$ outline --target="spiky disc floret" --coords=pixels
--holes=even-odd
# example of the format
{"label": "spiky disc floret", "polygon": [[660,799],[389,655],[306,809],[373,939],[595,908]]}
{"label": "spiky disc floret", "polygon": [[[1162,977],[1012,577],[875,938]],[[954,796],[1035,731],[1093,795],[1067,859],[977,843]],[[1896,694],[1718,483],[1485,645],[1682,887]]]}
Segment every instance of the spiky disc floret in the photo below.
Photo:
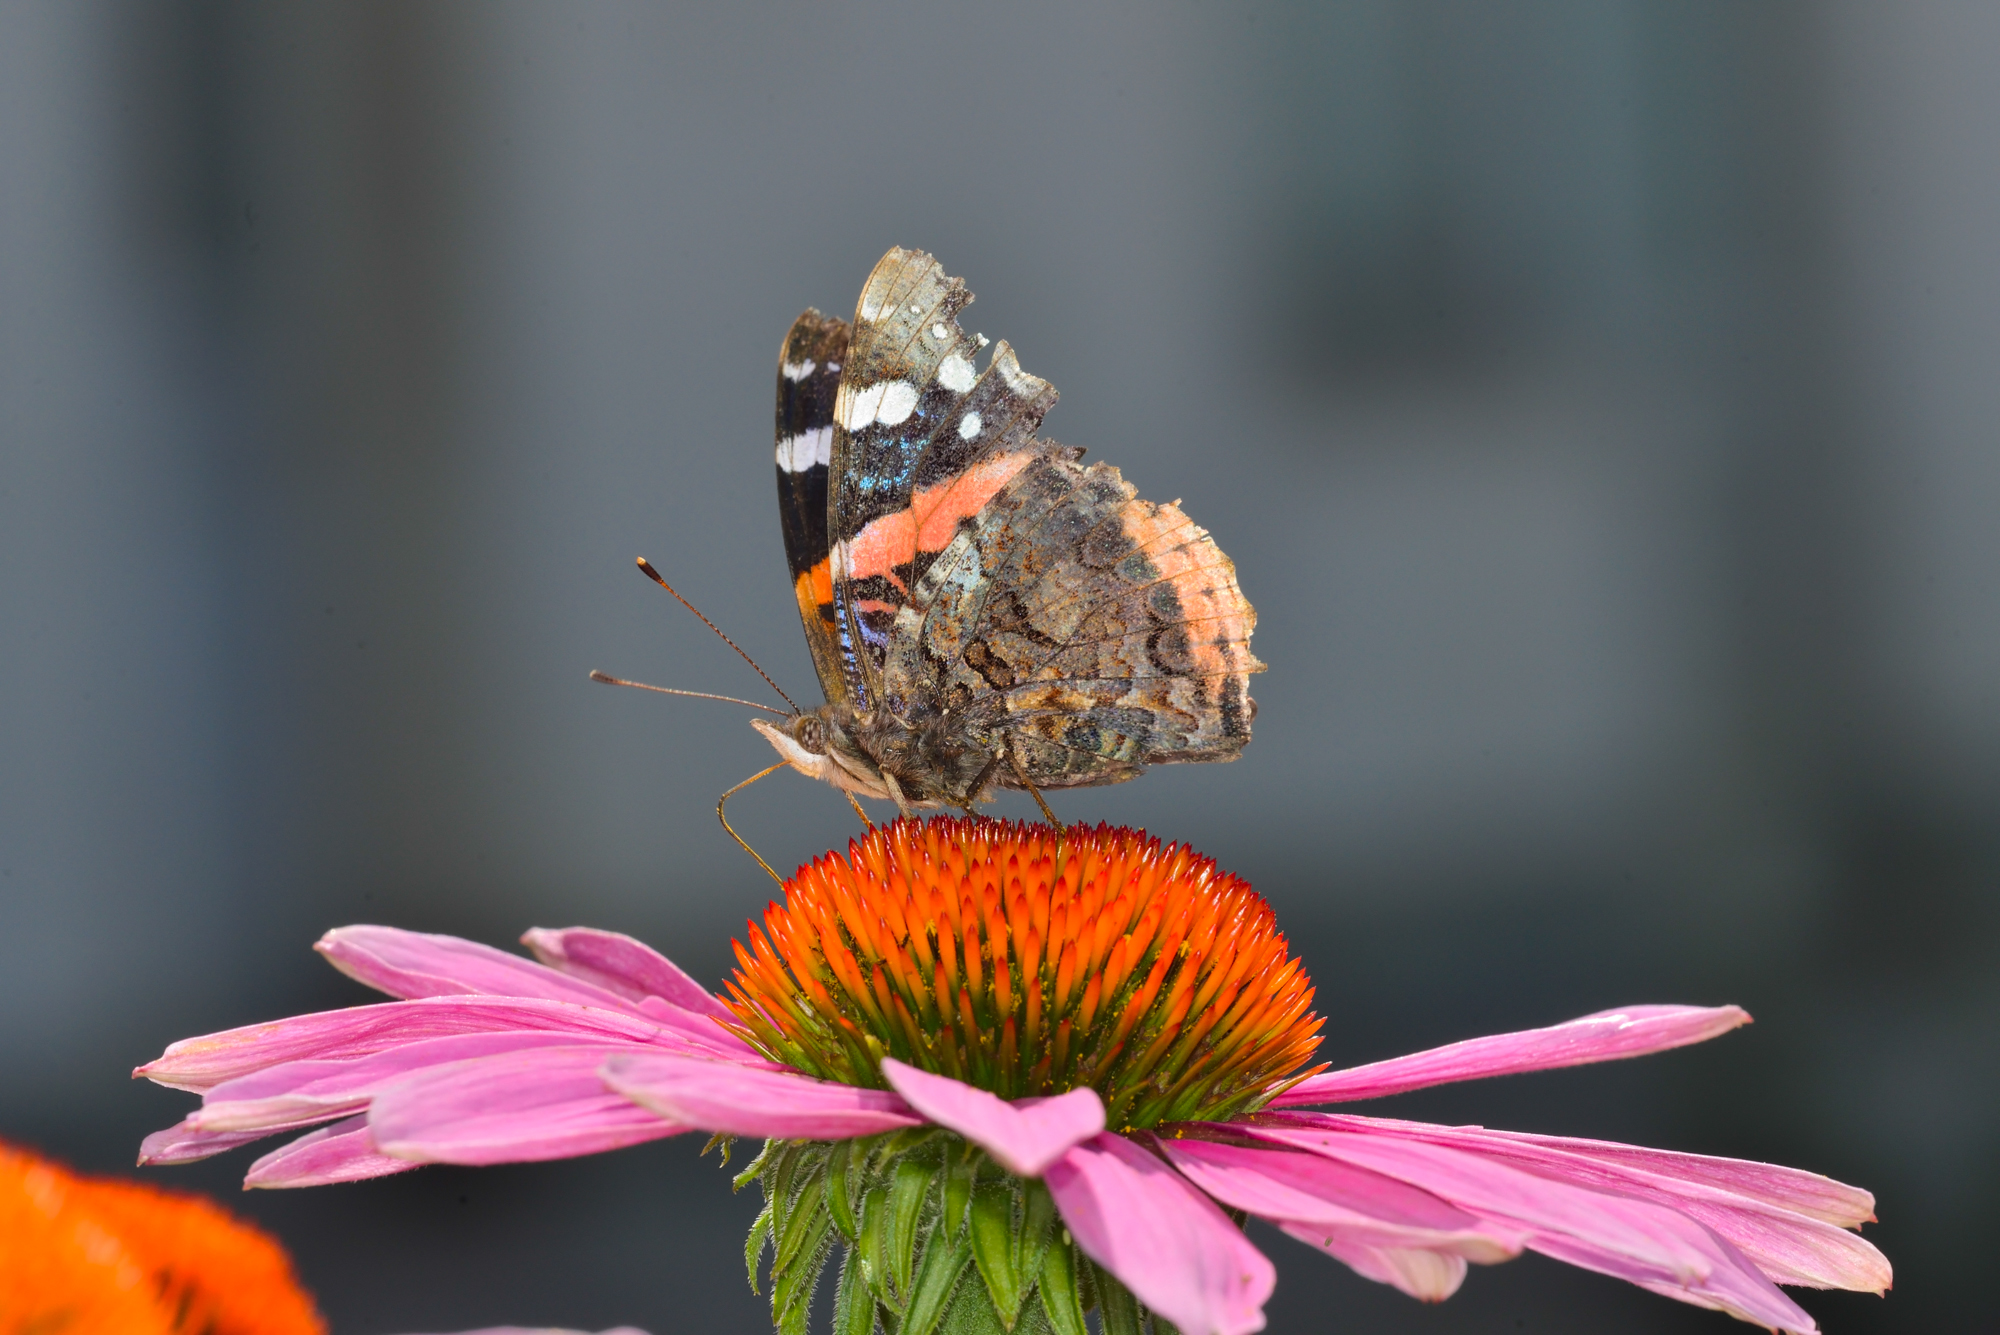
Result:
{"label": "spiky disc floret", "polygon": [[885,1088],[878,1066],[883,1055],[1016,1099],[1090,1086],[1104,1099],[1109,1127],[1132,1130],[1183,1119],[1221,1119],[1254,1108],[1301,1071],[1317,1044],[1320,1020],[1309,1011],[1313,990],[1264,901],[1245,883],[1191,850],[1127,828],[1084,828],[940,817],[924,823],[900,820],[800,869],[736,948],[739,968],[727,991],[743,1036],[772,1058],[826,1079]]}

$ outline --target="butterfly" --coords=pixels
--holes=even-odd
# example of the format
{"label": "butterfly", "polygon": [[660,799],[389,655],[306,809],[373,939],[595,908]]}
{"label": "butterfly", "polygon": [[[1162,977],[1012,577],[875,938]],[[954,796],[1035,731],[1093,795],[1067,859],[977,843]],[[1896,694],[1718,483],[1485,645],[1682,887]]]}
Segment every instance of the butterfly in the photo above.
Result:
{"label": "butterfly", "polygon": [[1047,382],[1024,371],[1004,339],[979,368],[988,339],[963,332],[956,318],[973,296],[928,253],[895,247],[871,271],[851,323],[809,309],[795,320],[780,349],[776,401],[776,467],[780,518],[790,576],[825,705],[754,725],[794,769],[855,795],[893,800],[901,812],[950,804],[970,812],[1000,789],[1041,791],[1128,781],[1155,763],[1233,761],[1249,741],[1255,711],[1247,676],[1264,668],[1248,648],[1255,620],[1229,559],[1178,507],[1141,500],[1115,468],[1035,433],[1058,395]]}

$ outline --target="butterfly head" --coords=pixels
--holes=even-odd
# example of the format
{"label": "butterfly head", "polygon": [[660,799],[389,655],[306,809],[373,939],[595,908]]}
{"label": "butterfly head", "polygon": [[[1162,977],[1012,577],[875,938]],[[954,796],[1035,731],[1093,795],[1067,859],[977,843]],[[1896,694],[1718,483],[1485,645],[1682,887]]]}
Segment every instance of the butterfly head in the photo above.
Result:
{"label": "butterfly head", "polygon": [[849,723],[839,706],[828,704],[814,710],[792,714],[780,720],[753,719],[750,724],[771,743],[783,761],[807,777],[826,781],[844,790],[864,796],[889,797],[889,793],[880,776],[880,772],[855,743]]}

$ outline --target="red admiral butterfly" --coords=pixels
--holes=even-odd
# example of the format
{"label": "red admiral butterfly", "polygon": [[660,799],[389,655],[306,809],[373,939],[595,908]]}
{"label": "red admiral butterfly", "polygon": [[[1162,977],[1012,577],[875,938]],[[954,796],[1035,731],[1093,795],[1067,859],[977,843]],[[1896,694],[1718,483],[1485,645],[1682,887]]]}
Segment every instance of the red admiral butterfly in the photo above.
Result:
{"label": "red admiral butterfly", "polygon": [[755,726],[793,768],[854,794],[894,800],[902,812],[946,803],[969,811],[999,788],[1038,790],[1124,782],[1154,763],[1232,761],[1250,739],[1254,708],[1247,676],[1264,668],[1248,649],[1256,614],[1240,592],[1232,563],[1175,504],[1144,502],[1109,464],[1080,465],[1082,452],[1034,434],[1058,395],[1048,383],[1023,371],[1003,340],[980,371],[973,362],[988,340],[962,332],[955,316],[973,297],[927,253],[892,248],[869,275],[851,324],[809,308],[793,325],[781,349],[776,401],[776,467],[788,567],[826,705]]}

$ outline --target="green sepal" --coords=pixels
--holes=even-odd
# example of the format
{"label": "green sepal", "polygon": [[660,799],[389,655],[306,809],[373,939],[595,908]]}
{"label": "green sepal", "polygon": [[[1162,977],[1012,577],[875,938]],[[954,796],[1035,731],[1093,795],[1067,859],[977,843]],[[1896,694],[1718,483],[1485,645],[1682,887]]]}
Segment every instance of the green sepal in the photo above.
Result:
{"label": "green sepal", "polygon": [[767,1139],[759,1152],[732,1180],[732,1190],[738,1191],[758,1180],[777,1159],[789,1142]]}
{"label": "green sepal", "polygon": [[1124,1285],[1102,1267],[1091,1262],[1092,1276],[1096,1291],[1102,1335],[1142,1335],[1141,1312],[1136,1299]]}
{"label": "green sepal", "polygon": [[1089,1335],[1084,1316],[1085,1308],[1078,1289],[1078,1259],[1072,1245],[1066,1240],[1058,1240],[1046,1248],[1041,1264],[1038,1288],[1042,1306],[1056,1335]]}
{"label": "green sepal", "polygon": [[1014,1179],[1006,1178],[979,1183],[973,1190],[970,1213],[970,1242],[972,1255],[1003,1325],[1010,1331],[1016,1322],[1025,1296],[1021,1273],[1017,1270],[1014,1231],[1015,1196]]}
{"label": "green sepal", "polygon": [[785,1220],[782,1230],[776,1232],[777,1251],[772,1268],[774,1283],[778,1281],[811,1246],[817,1243],[831,1226],[830,1216],[822,1207],[824,1175],[814,1174],[807,1176],[782,1216],[774,1217],[774,1228],[779,1217]]}
{"label": "green sepal", "polygon": [[896,1164],[890,1187],[890,1257],[896,1289],[904,1293],[911,1292],[913,1262],[918,1223],[930,1193],[930,1185],[937,1172],[934,1167],[906,1157]]}
{"label": "green sepal", "polygon": [[792,1214],[794,1166],[801,1157],[801,1145],[797,1142],[768,1142],[777,1145],[776,1153],[770,1154],[770,1161],[760,1175],[767,1201],[773,1209],[773,1242],[781,1242],[790,1227]]}
{"label": "green sepal", "polygon": [[863,1200],[857,1247],[863,1269],[863,1276],[878,1301],[896,1315],[904,1314],[906,1298],[892,1284],[888,1246],[890,1233],[888,1187],[879,1184],[867,1190]]}
{"label": "green sepal", "polygon": [[980,1164],[984,1156],[972,1145],[964,1143],[947,1150],[942,1198],[942,1226],[947,1238],[955,1238],[964,1224]]}
{"label": "green sepal", "polygon": [[858,1251],[849,1246],[845,1251],[837,1288],[833,1317],[833,1335],[873,1335],[877,1303],[863,1275]]}
{"label": "green sepal", "polygon": [[849,1140],[835,1143],[828,1158],[826,1200],[836,1226],[847,1240],[852,1241],[858,1236],[858,1223],[854,1210],[850,1166],[854,1160],[855,1141]]}
{"label": "green sepal", "polygon": [[772,1303],[777,1326],[782,1335],[803,1335],[810,1315],[811,1298],[831,1251],[833,1242],[831,1218],[824,1209],[815,1209],[809,1212],[799,1211],[794,1218],[808,1221],[803,1230],[802,1250],[781,1270],[774,1264]]}
{"label": "green sepal", "polygon": [[1058,1213],[1051,1194],[1039,1179],[1030,1179],[1022,1184],[1022,1223],[1014,1237],[1014,1266],[1025,1296],[1041,1272],[1045,1254],[1054,1239],[1058,1224]]}
{"label": "green sepal", "polygon": [[964,1239],[952,1244],[934,1236],[915,1277],[913,1293],[897,1335],[930,1335],[939,1322],[971,1256],[969,1245]]}
{"label": "green sepal", "polygon": [[753,1222],[745,1246],[745,1258],[750,1288],[754,1294],[758,1292],[758,1274],[762,1253],[771,1235],[773,1210],[768,1200]]}

